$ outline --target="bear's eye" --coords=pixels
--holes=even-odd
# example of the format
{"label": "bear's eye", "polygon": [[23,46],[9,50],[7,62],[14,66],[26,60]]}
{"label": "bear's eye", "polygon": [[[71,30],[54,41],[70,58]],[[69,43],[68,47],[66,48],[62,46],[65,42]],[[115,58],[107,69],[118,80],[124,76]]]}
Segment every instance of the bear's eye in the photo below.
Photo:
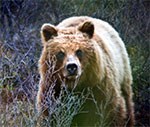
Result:
{"label": "bear's eye", "polygon": [[84,55],[83,54],[82,50],[78,49],[76,52],[76,56],[80,58]]}
{"label": "bear's eye", "polygon": [[57,53],[56,58],[59,60],[63,60],[65,56],[65,53],[61,51]]}

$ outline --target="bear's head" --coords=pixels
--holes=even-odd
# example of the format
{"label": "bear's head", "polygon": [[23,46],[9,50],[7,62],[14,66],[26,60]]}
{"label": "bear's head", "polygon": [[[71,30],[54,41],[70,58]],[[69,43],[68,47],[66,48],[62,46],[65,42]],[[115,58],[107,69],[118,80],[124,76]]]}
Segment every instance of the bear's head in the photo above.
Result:
{"label": "bear's head", "polygon": [[40,60],[40,73],[43,78],[48,77],[53,77],[57,80],[64,82],[70,87],[74,87],[74,82],[78,80],[80,84],[83,82],[88,84],[88,82],[92,82],[91,79],[93,79],[93,76],[97,76],[97,72],[99,65],[98,66],[96,65],[98,61],[96,59],[95,44],[96,44],[94,40],[91,38],[93,38],[94,30],[94,26],[91,22],[87,21],[75,27],[60,28],[56,26],[50,25],[52,24],[44,24],[41,29],[42,42],[44,47],[43,50]]}

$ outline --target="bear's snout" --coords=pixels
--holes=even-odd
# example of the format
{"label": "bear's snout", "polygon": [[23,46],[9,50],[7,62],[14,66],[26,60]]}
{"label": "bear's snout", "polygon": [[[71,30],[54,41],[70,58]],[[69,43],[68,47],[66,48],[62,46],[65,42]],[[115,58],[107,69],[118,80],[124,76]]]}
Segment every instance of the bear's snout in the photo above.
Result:
{"label": "bear's snout", "polygon": [[68,72],[68,75],[71,76],[78,74],[77,73],[78,68],[77,64],[73,63],[71,63],[67,65],[66,68]]}
{"label": "bear's snout", "polygon": [[68,79],[75,79],[81,75],[81,68],[80,63],[78,59],[78,58],[73,55],[68,55],[66,60],[65,63],[65,64],[63,72],[64,77],[66,77]]}

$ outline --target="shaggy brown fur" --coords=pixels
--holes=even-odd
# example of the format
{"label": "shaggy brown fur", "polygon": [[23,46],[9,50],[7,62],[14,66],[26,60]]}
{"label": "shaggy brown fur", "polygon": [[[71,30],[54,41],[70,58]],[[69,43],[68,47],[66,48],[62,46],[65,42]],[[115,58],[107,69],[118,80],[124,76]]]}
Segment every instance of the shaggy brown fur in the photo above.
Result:
{"label": "shaggy brown fur", "polygon": [[[132,82],[131,70],[127,53],[124,44],[116,31],[107,23],[101,20],[83,16],[81,17],[75,17],[69,18],[63,21],[59,25],[55,26],[48,24],[44,24],[41,29],[42,42],[44,47],[42,53],[41,57],[39,61],[39,69],[41,77],[39,89],[37,97],[37,101],[38,111],[42,110],[42,104],[44,99],[44,93],[50,87],[53,80],[57,79],[56,84],[56,94],[59,93],[59,87],[63,81],[68,87],[72,89],[76,87],[76,90],[81,90],[89,87],[92,89],[93,95],[97,104],[99,112],[104,115],[106,121],[109,126],[128,126],[132,127],[134,124],[134,111],[132,97],[132,90],[131,86]],[[100,117],[97,115],[97,111],[91,99],[88,99],[83,108],[88,111],[88,113],[82,114],[74,118],[72,125],[87,126],[94,126],[94,124],[99,122]],[[69,73],[68,64],[72,63],[71,66],[75,66],[75,68],[70,68],[75,71],[73,75]],[[78,80],[77,87],[74,83],[77,78]],[[54,69],[51,72],[50,67]]]}

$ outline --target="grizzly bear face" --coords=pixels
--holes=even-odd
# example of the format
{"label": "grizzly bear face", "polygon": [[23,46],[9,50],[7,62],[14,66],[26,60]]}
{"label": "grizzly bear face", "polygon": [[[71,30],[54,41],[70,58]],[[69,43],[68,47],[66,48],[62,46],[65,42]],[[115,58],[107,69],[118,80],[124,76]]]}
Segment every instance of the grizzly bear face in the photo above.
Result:
{"label": "grizzly bear face", "polygon": [[[96,58],[95,59],[94,47],[91,39],[93,35],[94,31],[94,27],[92,23],[90,22],[85,22],[85,23],[77,28],[70,27],[68,28],[62,29],[58,29],[54,26],[49,24],[44,24],[42,27],[41,31],[43,46],[44,46],[42,58],[40,60],[41,71],[43,74],[45,68],[45,74],[48,73],[49,68],[53,66],[53,72],[50,73],[53,74],[57,80],[60,79],[60,80],[65,82],[68,86],[74,82],[82,77],[85,77],[86,73],[85,71],[87,71],[89,67],[89,66],[93,66],[91,62],[94,62]],[[47,63],[49,64],[44,64]]]}
{"label": "grizzly bear face", "polygon": [[[49,47],[48,54],[54,57],[52,58],[55,58],[55,71],[59,70],[59,74],[60,74],[65,78],[69,80],[75,79],[81,76],[82,72],[83,71],[85,66],[82,66],[88,64],[85,62],[90,60],[89,59],[86,52],[91,49],[86,48],[86,49],[80,46],[78,42],[69,43],[70,40],[66,41],[62,43],[63,42],[54,42],[47,46]],[[56,47],[56,43],[58,43],[57,45]],[[56,49],[58,50],[55,50]]]}

